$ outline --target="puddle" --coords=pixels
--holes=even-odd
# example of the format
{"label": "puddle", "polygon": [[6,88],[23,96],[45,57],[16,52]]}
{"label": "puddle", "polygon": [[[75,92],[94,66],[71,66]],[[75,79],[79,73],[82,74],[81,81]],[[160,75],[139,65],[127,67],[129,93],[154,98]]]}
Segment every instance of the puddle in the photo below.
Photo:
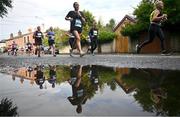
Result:
{"label": "puddle", "polygon": [[[77,115],[88,116],[119,116],[117,115],[126,116],[153,116],[157,115],[166,116],[170,115],[172,116],[176,116],[180,115],[180,101],[177,99],[180,99],[180,93],[178,93],[180,89],[180,77],[180,71],[172,70],[148,69],[140,69],[118,68],[91,65],[83,66],[78,65],[74,66],[64,66],[60,65],[52,66],[51,65],[47,66],[40,65],[38,66],[33,66],[10,70],[4,70],[3,73],[0,73],[0,99],[2,100],[8,98],[17,108],[16,110],[19,116],[53,116],[64,115],[73,116]],[[6,111],[0,110],[1,113]]]}

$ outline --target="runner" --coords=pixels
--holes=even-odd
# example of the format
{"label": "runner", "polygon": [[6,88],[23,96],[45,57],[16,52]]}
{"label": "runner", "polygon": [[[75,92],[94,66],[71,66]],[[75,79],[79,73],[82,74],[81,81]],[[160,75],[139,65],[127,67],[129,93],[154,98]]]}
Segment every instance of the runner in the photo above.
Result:
{"label": "runner", "polygon": [[26,52],[29,56],[32,52],[32,48],[33,46],[31,45],[33,44],[28,41],[28,43],[26,45]]}
{"label": "runner", "polygon": [[39,54],[38,55],[39,58],[40,56],[42,43],[42,39],[44,38],[42,31],[41,33],[41,29],[39,25],[37,28],[37,31],[35,31],[33,37],[35,40],[35,44],[36,48],[35,51],[35,55]]}
{"label": "runner", "polygon": [[94,51],[97,47],[98,33],[97,25],[95,21],[93,24],[93,26],[90,30],[89,35],[91,42],[90,40],[91,44],[91,55],[92,53],[94,57]]}
{"label": "runner", "polygon": [[15,42],[16,41],[13,41],[12,46],[12,55],[17,56],[18,46]]}
{"label": "runner", "polygon": [[52,27],[51,26],[47,34],[49,47],[49,50],[51,50],[51,54],[52,53],[54,57],[56,57],[55,50],[55,34]]}
{"label": "runner", "polygon": [[142,48],[146,45],[152,42],[156,35],[157,37],[158,35],[159,40],[160,38],[161,44],[161,53],[163,54],[167,54],[167,52],[164,47],[164,38],[165,40],[163,32],[161,28],[161,23],[167,20],[167,14],[162,14],[162,9],[163,11],[164,6],[163,2],[158,0],[159,1],[155,2],[155,5],[156,9],[151,13],[150,18],[150,22],[151,22],[149,27],[148,36],[148,40],[144,41],[142,44],[138,45],[137,43],[136,48],[137,53],[140,53],[141,49]]}
{"label": "runner", "polygon": [[68,99],[72,105],[77,106],[76,108],[76,112],[79,114],[80,113],[82,113],[82,105],[85,104],[88,98],[87,95],[85,88],[85,86],[82,81],[82,70],[83,66],[81,65],[77,65],[79,66],[72,66],[70,71],[70,75],[71,77],[68,81],[72,88],[72,96],[69,96]]}
{"label": "runner", "polygon": [[36,69],[35,67],[36,72],[35,77],[36,77],[35,81],[38,86],[39,84],[39,88],[42,89],[43,89],[43,85],[45,81],[44,71],[43,70],[43,66],[41,65],[37,65]]}
{"label": "runner", "polygon": [[85,21],[85,19],[83,14],[80,10],[79,12],[79,6],[78,2],[74,2],[73,7],[74,7],[74,11],[70,11],[65,18],[65,19],[70,21],[71,22],[70,31],[75,37],[76,41],[76,46],[79,52],[80,56],[81,57],[85,55],[86,54],[82,51],[81,47],[80,36],[82,32],[83,24]]}
{"label": "runner", "polygon": [[49,76],[48,81],[52,86],[52,88],[55,88],[56,80],[57,77],[56,72],[56,66],[53,66],[49,65]]}

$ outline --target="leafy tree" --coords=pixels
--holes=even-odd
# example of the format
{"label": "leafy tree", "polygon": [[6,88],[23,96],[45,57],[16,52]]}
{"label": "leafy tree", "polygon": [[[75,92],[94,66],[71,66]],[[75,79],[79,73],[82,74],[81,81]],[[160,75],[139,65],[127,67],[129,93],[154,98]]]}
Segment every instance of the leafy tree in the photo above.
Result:
{"label": "leafy tree", "polygon": [[8,6],[10,8],[12,8],[12,0],[0,0],[0,17],[3,18],[8,12],[8,8],[7,10]]}
{"label": "leafy tree", "polygon": [[122,34],[122,35],[126,36],[130,36],[133,40],[135,37],[135,39],[139,36],[138,32],[139,33],[142,31],[147,30],[150,23],[149,21],[149,17],[151,13],[153,10],[153,2],[150,0],[143,0],[139,3],[141,4],[135,9],[133,13],[136,17],[137,23],[135,24],[131,24],[125,25],[127,26],[123,28],[121,32]]}
{"label": "leafy tree", "polygon": [[165,4],[164,9],[165,7],[164,12],[167,13],[168,17],[167,23],[166,21],[165,23],[165,28],[170,29],[168,30],[178,32],[180,25],[180,6],[179,8],[180,4],[180,1],[178,0],[164,0],[164,6]]}
{"label": "leafy tree", "polygon": [[106,43],[112,42],[115,37],[115,34],[112,30],[115,24],[115,20],[113,19],[110,20],[109,23],[104,26],[102,20],[101,19],[101,17],[97,23],[97,26],[99,30],[98,46],[98,52],[101,53],[102,49],[101,48],[101,44]]}
{"label": "leafy tree", "polygon": [[94,18],[93,14],[89,11],[83,10],[83,13],[85,17],[86,21],[86,23],[84,25],[82,34],[81,38],[82,36],[82,39],[86,39],[90,29],[92,26],[94,19]]}
{"label": "leafy tree", "polygon": [[[154,1],[152,0],[142,0],[139,5],[135,9],[133,13],[136,17],[137,23],[135,24],[130,24],[125,27],[121,32],[124,36],[130,36],[132,39],[139,36],[137,35],[143,31],[148,30],[148,27],[150,23],[149,18],[150,15],[154,8]],[[177,32],[179,30],[180,22],[180,7],[179,9],[180,1],[178,0],[163,0],[165,6],[163,12],[167,14],[168,16],[168,20],[162,25],[168,30]]]}
{"label": "leafy tree", "polygon": [[[111,19],[108,24],[105,25],[107,26],[103,26],[103,24],[101,20],[100,19],[97,23],[97,26],[99,30],[99,41],[100,43],[104,43],[109,42],[113,40],[115,35],[113,34],[112,29],[114,28],[115,24],[115,20],[113,19]],[[87,11],[83,10],[84,16],[85,14],[86,23],[83,30],[82,39],[86,39],[87,36],[91,27],[92,27],[93,21],[95,21],[94,17],[95,18],[89,11]]]}
{"label": "leafy tree", "polygon": [[114,33],[109,31],[110,32],[104,31],[106,30],[101,30],[101,32],[99,34],[99,43],[107,43],[113,41],[114,37],[115,39],[115,34]]}
{"label": "leafy tree", "polygon": [[106,24],[106,29],[110,31],[114,31],[113,30],[115,26],[115,21],[112,17],[112,19],[110,19],[109,23]]}
{"label": "leafy tree", "polygon": [[18,116],[18,112],[17,111],[18,107],[15,105],[14,105],[12,100],[7,98],[3,98],[0,102],[0,116]]}

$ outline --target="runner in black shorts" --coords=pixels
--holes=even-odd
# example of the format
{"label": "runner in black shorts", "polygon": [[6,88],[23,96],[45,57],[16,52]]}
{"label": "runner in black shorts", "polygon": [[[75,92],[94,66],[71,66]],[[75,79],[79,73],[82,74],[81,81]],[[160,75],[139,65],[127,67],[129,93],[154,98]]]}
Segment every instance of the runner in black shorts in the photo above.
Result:
{"label": "runner in black shorts", "polygon": [[13,41],[12,46],[12,55],[17,56],[18,46],[15,41]]}
{"label": "runner in black shorts", "polygon": [[70,21],[71,23],[70,28],[70,32],[75,36],[76,40],[76,46],[80,54],[80,58],[81,57],[85,54],[84,53],[81,48],[80,36],[82,31],[83,25],[83,24],[85,21],[85,19],[83,14],[80,10],[79,12],[79,4],[76,2],[74,2],[73,7],[74,7],[74,11],[70,11],[65,18],[65,19]]}
{"label": "runner in black shorts", "polygon": [[28,41],[28,43],[26,45],[26,52],[29,56],[32,51],[32,47],[34,47],[31,45],[33,44]]}
{"label": "runner in black shorts", "polygon": [[35,51],[35,55],[39,54],[38,55],[39,58],[40,56],[42,43],[42,39],[44,38],[42,31],[41,33],[41,29],[39,25],[37,28],[37,31],[35,31],[33,37],[35,40],[35,44],[36,48]]}
{"label": "runner in black shorts", "polygon": [[150,18],[151,23],[150,24],[148,34],[148,40],[144,41],[142,44],[138,45],[136,45],[136,49],[137,53],[140,53],[141,48],[142,48],[146,45],[150,43],[154,40],[155,36],[158,36],[159,40],[160,38],[161,44],[161,53],[163,54],[167,54],[167,52],[164,47],[164,43],[165,37],[164,39],[164,34],[161,28],[161,22],[163,22],[167,20],[167,16],[166,14],[162,14],[162,11],[164,7],[164,5],[162,1],[158,1],[154,3],[156,4],[155,5],[156,9],[151,13]]}
{"label": "runner in black shorts", "polygon": [[97,47],[98,35],[98,31],[97,27],[96,22],[93,22],[93,26],[90,30],[89,32],[89,36],[91,41],[90,40],[91,44],[91,52],[93,55],[94,57],[94,51]]}

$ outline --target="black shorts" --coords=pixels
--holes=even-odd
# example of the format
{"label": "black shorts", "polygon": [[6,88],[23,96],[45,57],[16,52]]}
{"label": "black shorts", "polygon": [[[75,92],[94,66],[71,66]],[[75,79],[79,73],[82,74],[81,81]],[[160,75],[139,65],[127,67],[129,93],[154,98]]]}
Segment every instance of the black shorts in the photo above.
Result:
{"label": "black shorts", "polygon": [[32,47],[29,47],[25,50],[28,51],[28,50],[32,51]]}
{"label": "black shorts", "polygon": [[12,51],[17,51],[19,49],[15,48],[12,48]]}
{"label": "black shorts", "polygon": [[36,46],[41,45],[42,45],[42,39],[35,39],[35,44]]}
{"label": "black shorts", "polygon": [[71,28],[70,32],[73,33],[73,31],[78,31],[79,34],[82,33],[82,28],[76,27],[72,27],[74,28]]}
{"label": "black shorts", "polygon": [[49,46],[53,46],[54,43],[55,45],[55,41],[53,40],[48,40],[48,42]]}

